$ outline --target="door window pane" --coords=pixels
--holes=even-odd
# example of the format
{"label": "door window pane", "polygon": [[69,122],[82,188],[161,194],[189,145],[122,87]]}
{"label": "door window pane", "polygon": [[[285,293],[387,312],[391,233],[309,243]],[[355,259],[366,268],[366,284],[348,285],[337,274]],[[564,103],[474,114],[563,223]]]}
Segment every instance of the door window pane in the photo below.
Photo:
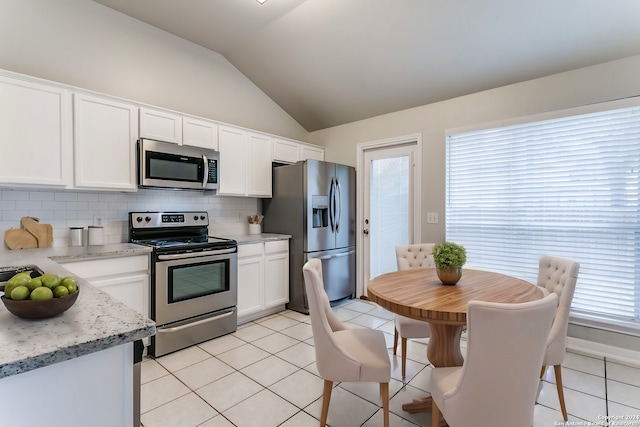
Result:
{"label": "door window pane", "polygon": [[410,228],[410,203],[409,199],[410,189],[410,156],[405,156],[372,160],[370,171],[370,260],[370,278],[389,272],[397,270],[395,251],[395,246],[409,244]]}

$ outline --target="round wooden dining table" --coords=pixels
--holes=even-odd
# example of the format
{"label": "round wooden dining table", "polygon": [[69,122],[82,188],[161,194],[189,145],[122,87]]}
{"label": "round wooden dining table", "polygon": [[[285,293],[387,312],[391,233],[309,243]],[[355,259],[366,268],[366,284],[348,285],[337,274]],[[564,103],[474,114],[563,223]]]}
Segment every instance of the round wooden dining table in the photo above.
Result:
{"label": "round wooden dining table", "polygon": [[[460,337],[466,322],[467,305],[471,300],[504,303],[522,303],[536,300],[544,297],[544,292],[541,288],[521,279],[490,271],[463,269],[462,277],[456,285],[445,285],[438,279],[436,269],[427,268],[396,271],[381,275],[368,282],[367,289],[368,299],[394,313],[429,323],[431,332],[427,350],[427,357],[430,363],[437,367],[461,366],[463,362],[460,346]],[[410,412],[431,412],[431,398],[427,397],[403,405],[403,410]]]}

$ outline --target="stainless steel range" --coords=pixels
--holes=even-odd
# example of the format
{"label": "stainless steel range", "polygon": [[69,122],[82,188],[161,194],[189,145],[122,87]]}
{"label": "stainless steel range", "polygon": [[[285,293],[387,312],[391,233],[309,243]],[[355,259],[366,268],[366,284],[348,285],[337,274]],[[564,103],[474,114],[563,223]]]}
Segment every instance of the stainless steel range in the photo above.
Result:
{"label": "stainless steel range", "polygon": [[233,240],[208,236],[208,212],[129,212],[129,242],[153,246],[151,268],[151,317],[156,323],[157,334],[151,339],[150,354],[157,357],[235,331],[237,326],[237,243]]}

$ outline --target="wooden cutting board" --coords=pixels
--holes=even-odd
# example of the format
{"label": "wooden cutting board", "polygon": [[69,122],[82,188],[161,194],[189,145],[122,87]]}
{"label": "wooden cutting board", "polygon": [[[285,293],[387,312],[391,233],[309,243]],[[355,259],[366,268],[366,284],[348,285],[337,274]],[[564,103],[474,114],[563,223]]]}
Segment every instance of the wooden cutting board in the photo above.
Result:
{"label": "wooden cutting board", "polygon": [[34,248],[38,248],[38,242],[35,236],[28,231],[24,229],[7,229],[4,234],[5,242],[9,248],[13,250]]}
{"label": "wooden cutting board", "polygon": [[21,220],[22,227],[30,233],[36,238],[37,242],[37,247],[42,248],[48,247],[52,243],[53,239],[53,233],[51,224],[41,224],[33,218],[29,217],[23,217]]}

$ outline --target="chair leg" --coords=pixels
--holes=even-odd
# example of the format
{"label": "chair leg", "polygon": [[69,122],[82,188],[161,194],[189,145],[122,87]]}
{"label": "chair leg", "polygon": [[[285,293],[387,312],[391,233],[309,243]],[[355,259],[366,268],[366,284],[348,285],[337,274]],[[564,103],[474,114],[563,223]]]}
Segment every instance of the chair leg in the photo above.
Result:
{"label": "chair leg", "polygon": [[393,354],[396,355],[397,353],[398,336],[398,332],[397,329],[394,329],[394,339]]}
{"label": "chair leg", "polygon": [[435,402],[435,401],[432,400],[431,411],[432,416],[431,419],[431,426],[434,427],[439,427],[440,423],[440,411]]}
{"label": "chair leg", "polygon": [[325,379],[324,381],[324,385],[323,400],[321,414],[320,423],[320,427],[325,427],[327,419],[330,399],[332,390],[333,382]]}
{"label": "chair leg", "polygon": [[407,338],[403,337],[402,337],[401,341],[402,359],[402,379],[404,380],[406,376],[406,362]]}
{"label": "chair leg", "polygon": [[541,369],[540,376],[541,380],[542,378],[543,377],[547,367],[546,365],[543,365]]}
{"label": "chair leg", "polygon": [[384,427],[389,427],[389,383],[380,383],[380,389],[383,411]]}
{"label": "chair leg", "polygon": [[562,382],[561,365],[554,365],[554,370],[556,379],[556,383],[561,410],[565,421],[568,421],[568,417],[565,404]]}

